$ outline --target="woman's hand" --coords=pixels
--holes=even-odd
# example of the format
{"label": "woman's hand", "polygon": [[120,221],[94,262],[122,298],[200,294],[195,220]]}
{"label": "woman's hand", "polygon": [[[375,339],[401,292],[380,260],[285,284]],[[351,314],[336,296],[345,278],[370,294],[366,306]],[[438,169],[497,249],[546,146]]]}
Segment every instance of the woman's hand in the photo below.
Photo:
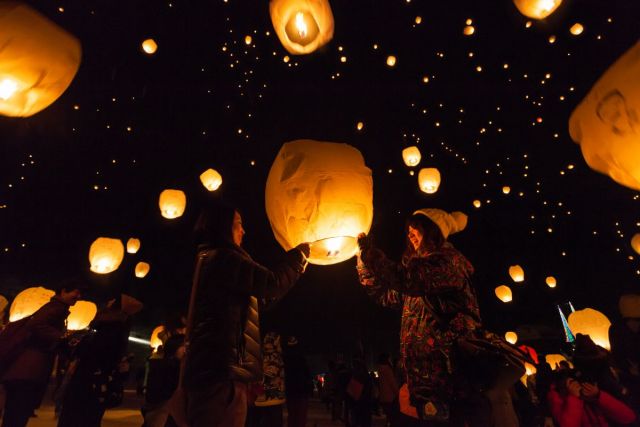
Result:
{"label": "woman's hand", "polygon": [[306,258],[308,258],[310,255],[310,247],[309,243],[305,243],[302,243],[297,246],[296,249],[300,250],[305,257]]}
{"label": "woman's hand", "polygon": [[595,384],[588,383],[584,383],[582,384],[581,393],[583,398],[588,401],[594,401],[598,399],[600,391],[599,390],[598,386]]}
{"label": "woman's hand", "polygon": [[357,242],[361,253],[363,253],[367,251],[372,247],[372,243],[371,238],[364,233],[360,233],[357,238]]}
{"label": "woman's hand", "polygon": [[567,389],[570,395],[572,395],[579,398],[581,397],[581,391],[582,387],[580,383],[574,379],[572,378],[571,378],[567,380]]}

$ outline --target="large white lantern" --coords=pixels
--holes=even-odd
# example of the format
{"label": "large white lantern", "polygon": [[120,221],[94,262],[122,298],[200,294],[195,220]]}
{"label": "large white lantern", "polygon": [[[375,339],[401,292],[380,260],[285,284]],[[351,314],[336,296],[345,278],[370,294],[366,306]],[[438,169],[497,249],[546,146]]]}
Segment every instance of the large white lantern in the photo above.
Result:
{"label": "large white lantern", "polygon": [[81,330],[87,328],[95,317],[97,310],[96,305],[92,302],[80,300],[70,307],[70,313],[67,318],[67,329],[72,330]]}
{"label": "large white lantern", "polygon": [[9,321],[12,322],[22,319],[33,314],[48,302],[55,295],[54,291],[41,287],[31,287],[20,292],[14,299],[11,305]]}
{"label": "large white lantern", "polygon": [[640,77],[640,42],[638,42],[613,64],[595,84],[589,93],[573,112],[569,121],[569,131],[572,139],[579,144],[585,161],[592,169],[607,175],[620,184],[636,190],[640,190]]}
{"label": "large white lantern", "polygon": [[333,14],[328,0],[271,0],[269,6],[272,23],[279,40],[289,53],[298,55],[311,53],[331,40],[333,36],[334,26]]}
{"label": "large white lantern", "polygon": [[522,14],[530,18],[537,19],[544,19],[550,15],[559,7],[563,0],[514,0],[514,4]]}
{"label": "large white lantern", "polygon": [[100,274],[107,274],[116,270],[122,261],[124,256],[124,246],[121,240],[112,238],[100,237],[93,242],[89,251],[90,271]]}
{"label": "large white lantern", "polygon": [[570,314],[568,320],[568,324],[571,331],[574,335],[581,334],[589,335],[594,343],[610,351],[610,345],[608,332],[612,322],[602,313],[592,308],[587,308],[585,309],[576,311]]}
{"label": "large white lantern", "polygon": [[162,191],[159,198],[159,208],[163,217],[169,219],[174,219],[183,215],[186,207],[186,196],[184,192],[180,190],[171,189],[167,189]]}
{"label": "large white lantern", "polygon": [[11,1],[1,1],[0,6],[0,115],[16,117],[28,117],[37,113],[52,104],[67,89],[78,70],[81,58],[81,47],[79,41],[47,18],[25,4]]}
{"label": "large white lantern", "polygon": [[334,264],[352,258],[358,250],[357,237],[359,233],[367,233],[371,226],[373,214],[373,187],[371,170],[366,166],[360,152],[351,145],[309,140],[297,140],[283,145],[275,159],[268,176],[265,191],[266,212],[276,239],[284,249],[288,250],[304,242],[311,242],[311,252],[309,262],[320,265]]}

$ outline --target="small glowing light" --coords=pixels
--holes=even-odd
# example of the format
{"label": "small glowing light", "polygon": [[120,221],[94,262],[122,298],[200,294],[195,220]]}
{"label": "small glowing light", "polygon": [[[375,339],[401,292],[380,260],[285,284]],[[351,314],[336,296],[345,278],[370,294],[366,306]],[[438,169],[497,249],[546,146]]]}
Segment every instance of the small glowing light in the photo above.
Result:
{"label": "small glowing light", "polygon": [[480,208],[482,204],[482,202],[481,201],[476,199],[476,200],[473,201],[473,206],[476,208]]}
{"label": "small glowing light", "polygon": [[364,125],[364,123],[360,121],[358,122],[357,123],[356,128],[359,132],[360,131],[363,129]]}
{"label": "small glowing light", "polygon": [[345,63],[347,62],[347,57],[345,56],[341,56],[340,61],[340,62]]}
{"label": "small glowing light", "polygon": [[475,31],[475,29],[472,25],[468,25],[464,28],[463,33],[464,35],[469,36],[473,35]]}
{"label": "small glowing light", "polygon": [[297,30],[300,37],[302,38],[306,38],[308,32],[308,28],[304,18],[304,14],[302,12],[298,12],[295,17],[295,26]]}
{"label": "small glowing light", "polygon": [[505,186],[502,188],[502,192],[505,194],[509,194],[511,192],[511,188],[509,186]]}
{"label": "small glowing light", "polygon": [[11,79],[5,78],[0,84],[0,99],[5,100],[5,101],[12,97],[18,89],[18,85],[15,81]]}
{"label": "small glowing light", "polygon": [[527,21],[525,24],[525,28],[530,28],[532,25],[532,21]]}
{"label": "small glowing light", "polygon": [[144,52],[150,55],[155,53],[157,51],[158,47],[157,43],[152,39],[151,38],[144,40],[142,43],[142,48]]}
{"label": "small glowing light", "polygon": [[386,60],[386,64],[390,67],[394,67],[396,64],[396,57],[392,55],[389,55]]}
{"label": "small glowing light", "polygon": [[554,44],[556,40],[556,36],[555,35],[551,35],[548,39],[548,41],[550,44]]}
{"label": "small glowing light", "polygon": [[247,45],[251,45],[252,41],[252,37],[250,35],[246,35],[244,39],[245,44]]}
{"label": "small glowing light", "polygon": [[550,288],[554,288],[557,286],[557,282],[555,278],[552,276],[548,276],[545,280],[545,282]]}
{"label": "small glowing light", "polygon": [[425,84],[429,82],[429,78],[428,76],[424,76],[422,79],[423,83],[425,83]]}
{"label": "small glowing light", "polygon": [[577,36],[583,33],[584,29],[583,25],[579,23],[575,23],[574,25],[570,27],[570,33],[575,36]]}
{"label": "small glowing light", "polygon": [[286,54],[283,58],[283,60],[286,64],[287,63],[290,61],[290,57],[287,55]]}
{"label": "small glowing light", "polygon": [[511,344],[516,344],[518,337],[516,333],[512,331],[508,331],[505,335],[505,340]]}
{"label": "small glowing light", "polygon": [[419,24],[417,25],[421,24],[422,20],[422,17],[420,16],[416,16],[415,19],[415,24]]}
{"label": "small glowing light", "polygon": [[472,25],[473,22],[472,19],[468,18],[465,22],[465,24],[469,26]]}

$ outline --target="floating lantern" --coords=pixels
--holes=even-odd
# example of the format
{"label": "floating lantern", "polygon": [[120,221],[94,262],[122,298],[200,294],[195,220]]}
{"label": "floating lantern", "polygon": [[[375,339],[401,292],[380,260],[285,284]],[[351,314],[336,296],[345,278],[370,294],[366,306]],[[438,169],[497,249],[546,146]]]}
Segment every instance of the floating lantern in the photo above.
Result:
{"label": "floating lantern", "polygon": [[517,283],[525,281],[524,280],[524,272],[523,268],[519,265],[509,266],[509,274],[513,281]]}
{"label": "floating lantern", "polygon": [[138,262],[135,267],[135,276],[138,278],[143,278],[148,274],[150,270],[150,266],[148,263],[144,262]]}
{"label": "floating lantern", "polygon": [[552,276],[548,276],[545,280],[546,284],[551,288],[555,288],[557,284],[556,278]]}
{"label": "floating lantern", "polygon": [[502,188],[502,192],[506,195],[510,194],[511,188],[508,186],[503,186]]}
{"label": "floating lantern", "polygon": [[186,207],[186,196],[184,192],[180,190],[171,189],[167,189],[162,191],[159,198],[159,206],[163,217],[169,219],[174,219],[183,215]]}
{"label": "floating lantern", "polygon": [[468,25],[464,27],[463,33],[464,35],[469,36],[473,35],[475,31],[475,29],[472,25]]}
{"label": "floating lantern", "polygon": [[244,39],[245,44],[247,45],[251,45],[252,41],[252,37],[250,35],[246,35]]}
{"label": "floating lantern", "polygon": [[516,344],[518,337],[516,333],[512,331],[509,331],[505,333],[505,340],[511,344]]}
{"label": "floating lantern", "polygon": [[477,199],[473,201],[473,206],[476,208],[480,208],[482,204],[480,200]]}
{"label": "floating lantern", "polygon": [[502,285],[495,288],[495,293],[498,298],[499,299],[503,302],[505,303],[513,301],[512,300],[512,293],[511,289],[507,286],[506,285]]}
{"label": "floating lantern", "polygon": [[574,367],[573,366],[563,355],[559,354],[546,354],[545,359],[546,363],[550,366],[552,370],[557,370],[559,366],[560,362],[564,361],[568,362],[572,369]]}
{"label": "floating lantern", "polygon": [[[623,318],[640,318],[640,295],[636,294],[625,294],[620,297],[619,302],[619,309],[620,313]],[[0,308],[0,312],[2,311]]]}
{"label": "floating lantern", "polygon": [[433,194],[437,191],[441,182],[441,177],[440,173],[437,168],[424,168],[420,170],[418,177],[419,186],[422,191],[428,194]]}
{"label": "floating lantern", "polygon": [[386,64],[390,67],[394,67],[396,63],[396,57],[392,55],[390,55],[387,57]]}
{"label": "floating lantern", "polygon": [[150,345],[154,352],[157,351],[160,346],[163,345],[162,341],[159,336],[163,331],[164,333],[164,325],[160,325],[153,329],[150,339]]}
{"label": "floating lantern", "polygon": [[126,245],[126,249],[127,253],[132,254],[133,254],[137,253],[140,248],[141,244],[140,240],[136,238],[129,238],[127,241]]}
{"label": "floating lantern", "polygon": [[364,125],[364,123],[362,122],[358,122],[356,126],[357,130],[360,131],[363,129]]}
{"label": "floating lantern", "polygon": [[283,145],[275,159],[268,176],[265,191],[266,212],[276,239],[284,249],[288,250],[304,242],[312,242],[309,262],[320,265],[334,264],[352,258],[358,250],[356,238],[360,233],[369,231],[373,215],[373,187],[371,171],[365,164],[361,153],[354,147],[344,144],[306,140],[297,140]]}
{"label": "floating lantern", "polygon": [[33,314],[48,302],[55,295],[54,291],[41,287],[31,287],[20,292],[14,299],[11,305],[9,315],[9,321],[13,322],[29,316]]}
{"label": "floating lantern", "polygon": [[640,233],[637,233],[632,237],[631,242],[631,246],[636,253],[640,254]]}
{"label": "floating lantern", "polygon": [[530,18],[537,19],[544,19],[550,15],[559,7],[563,0],[514,0],[514,4],[522,14]]}
{"label": "floating lantern", "polygon": [[92,302],[80,300],[70,307],[70,313],[67,318],[67,330],[82,330],[87,328],[95,317],[97,310],[97,306]]}
{"label": "floating lantern", "polygon": [[571,34],[576,36],[582,34],[584,30],[584,29],[583,25],[579,23],[575,23],[574,25],[570,27],[570,32]]}
{"label": "floating lantern", "polygon": [[271,0],[269,7],[272,24],[280,41],[288,52],[292,54],[309,54],[324,45],[332,39],[334,30],[334,19],[328,0]]}
{"label": "floating lantern", "polygon": [[416,16],[414,22],[418,25],[422,23],[422,17],[420,16]]}
{"label": "floating lantern", "polygon": [[101,237],[93,242],[89,251],[90,271],[101,274],[107,274],[116,270],[122,261],[124,256],[124,247],[120,239]]}
{"label": "floating lantern", "polygon": [[200,179],[202,183],[208,191],[215,191],[221,186],[222,182],[222,177],[215,169],[208,169],[200,175]]}
{"label": "floating lantern", "polygon": [[608,332],[611,323],[607,317],[602,313],[596,310],[589,308],[585,309],[576,311],[570,314],[568,320],[568,324],[571,331],[575,336],[579,333],[589,335],[594,343],[610,351],[610,346]]}
{"label": "floating lantern", "polygon": [[640,107],[640,45],[639,41],[613,64],[596,83],[584,99],[572,113],[569,122],[569,131],[572,139],[579,144],[585,161],[592,169],[607,175],[620,184],[640,191]]}
{"label": "floating lantern", "polygon": [[141,45],[144,52],[150,55],[154,54],[156,52],[158,47],[157,44],[153,39],[149,38],[149,39],[144,40]]}
{"label": "floating lantern", "polygon": [[46,108],[62,95],[73,79],[79,67],[81,58],[81,46],[76,38],[27,5],[16,2],[0,2],[0,98],[0,114],[13,117],[29,117]]}
{"label": "floating lantern", "polygon": [[411,146],[403,149],[402,154],[403,160],[406,165],[410,167],[416,166],[420,163],[421,159],[421,154],[419,148],[416,146]]}

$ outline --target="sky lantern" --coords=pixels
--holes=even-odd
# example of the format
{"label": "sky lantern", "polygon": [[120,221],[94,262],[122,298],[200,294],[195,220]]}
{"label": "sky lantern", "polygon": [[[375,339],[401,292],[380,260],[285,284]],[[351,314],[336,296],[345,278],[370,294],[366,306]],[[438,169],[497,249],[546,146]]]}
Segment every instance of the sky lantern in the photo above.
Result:
{"label": "sky lantern", "polygon": [[251,45],[252,41],[252,36],[250,35],[246,35],[244,39],[245,44],[247,45]]}
{"label": "sky lantern", "polygon": [[571,331],[574,335],[581,334],[589,335],[594,343],[610,351],[610,346],[608,332],[611,323],[607,317],[602,313],[592,308],[587,308],[585,309],[576,311],[570,314],[568,320],[568,324]]}
{"label": "sky lantern", "polygon": [[640,254],[640,233],[637,233],[632,237],[631,242],[631,246],[636,253]]}
{"label": "sky lantern", "polygon": [[582,34],[584,30],[584,26],[583,25],[579,23],[575,23],[574,25],[570,27],[570,33],[575,36]]}
{"label": "sky lantern", "polygon": [[148,274],[150,270],[150,266],[148,263],[144,262],[138,262],[135,267],[135,276],[138,278],[143,278]]}
{"label": "sky lantern", "polygon": [[154,352],[158,350],[159,347],[163,344],[159,336],[164,330],[164,326],[160,325],[153,329],[150,339],[150,345]]}
{"label": "sky lantern", "polygon": [[513,301],[512,300],[512,293],[511,289],[507,286],[506,285],[502,285],[495,288],[495,293],[498,298],[499,299],[503,302],[505,303]]}
{"label": "sky lantern", "polygon": [[525,362],[525,373],[526,374],[521,377],[521,381],[523,385],[528,386],[527,383],[527,379],[528,377],[537,373],[537,368],[532,364],[528,362]]}
{"label": "sky lantern", "polygon": [[354,256],[358,249],[356,238],[361,232],[368,233],[373,219],[373,186],[371,170],[365,165],[362,155],[356,148],[346,144],[305,140],[297,140],[283,145],[275,158],[268,176],[265,191],[266,212],[276,239],[284,249],[288,250],[304,242],[311,242],[310,263],[321,265],[333,264],[344,261]]}
{"label": "sky lantern", "polygon": [[97,306],[92,302],[80,300],[76,302],[76,304],[70,307],[70,313],[67,319],[67,329],[72,330],[81,330],[89,327],[97,312]]}
{"label": "sky lantern", "polygon": [[565,361],[569,363],[572,368],[574,366],[561,354],[546,354],[545,359],[546,363],[550,366],[552,370],[557,370],[559,366],[560,362]]}
{"label": "sky lantern", "polygon": [[154,54],[157,50],[158,46],[156,42],[151,38],[144,40],[141,45],[142,48],[144,52],[150,55]]}
{"label": "sky lantern", "polygon": [[360,122],[357,122],[356,128],[359,132],[360,131],[363,129],[364,125],[365,124],[361,121],[359,121]]}
{"label": "sky lantern", "polygon": [[271,0],[269,5],[272,24],[281,43],[289,53],[298,55],[311,53],[331,40],[334,32],[334,19],[328,0]]}
{"label": "sky lantern", "polygon": [[124,246],[120,239],[101,237],[94,241],[91,245],[89,252],[90,270],[93,272],[100,274],[107,274],[116,270],[122,261],[124,256]]}
{"label": "sky lantern", "polygon": [[640,42],[638,42],[614,63],[595,84],[587,95],[571,114],[569,122],[569,132],[573,141],[579,144],[586,163],[593,169],[610,177],[618,183],[635,190],[640,190],[640,116],[640,52]]}
{"label": "sky lantern", "polygon": [[509,267],[509,274],[513,281],[517,283],[525,281],[524,280],[524,272],[523,268],[519,265],[514,265]]}
{"label": "sky lantern", "polygon": [[394,67],[396,64],[396,57],[393,55],[389,55],[386,60],[386,64],[390,67]]}
{"label": "sky lantern", "polygon": [[557,286],[557,282],[554,276],[548,276],[545,280],[545,282],[548,286],[550,288],[554,288]]}
{"label": "sky lantern", "polygon": [[516,344],[518,337],[516,333],[512,331],[509,331],[505,333],[505,340],[511,344]]}
{"label": "sky lantern", "polygon": [[530,18],[537,19],[544,19],[550,15],[559,7],[563,0],[514,0],[514,4],[522,14]]}
{"label": "sky lantern", "polygon": [[477,199],[473,201],[473,206],[476,208],[480,208],[482,206],[482,202],[479,200]]}
{"label": "sky lantern", "polygon": [[209,168],[204,172],[200,175],[200,179],[205,188],[209,191],[215,191],[221,186],[222,182],[222,176],[216,170]]}
{"label": "sky lantern", "polygon": [[402,154],[403,160],[406,165],[410,167],[416,166],[420,163],[421,159],[421,152],[417,146],[411,146],[403,149]]}
{"label": "sky lantern", "polygon": [[512,189],[508,186],[503,186],[502,189],[503,194],[507,195],[510,194],[511,190]]}
{"label": "sky lantern", "polygon": [[439,170],[436,168],[424,168],[419,171],[418,178],[419,186],[422,191],[428,194],[433,194],[437,191],[441,182],[441,176]]}
{"label": "sky lantern", "polygon": [[140,240],[136,238],[129,238],[127,241],[126,245],[126,249],[127,253],[132,254],[133,254],[137,253],[140,248],[141,244]]}
{"label": "sky lantern", "polygon": [[13,322],[34,314],[38,310],[44,305],[55,295],[54,291],[41,287],[30,287],[20,292],[14,299],[11,305],[9,315],[9,321]]}
{"label": "sky lantern", "polygon": [[171,189],[167,189],[162,191],[159,198],[159,208],[163,217],[169,219],[174,219],[183,215],[186,207],[186,196],[184,192],[180,190]]}
{"label": "sky lantern", "polygon": [[76,38],[29,6],[18,2],[0,2],[0,83],[0,114],[13,117],[29,117],[46,108],[62,95],[71,83],[79,67],[81,58],[81,44]]}
{"label": "sky lantern", "polygon": [[470,36],[474,34],[475,30],[475,29],[472,25],[468,25],[464,27],[463,34],[467,36]]}

